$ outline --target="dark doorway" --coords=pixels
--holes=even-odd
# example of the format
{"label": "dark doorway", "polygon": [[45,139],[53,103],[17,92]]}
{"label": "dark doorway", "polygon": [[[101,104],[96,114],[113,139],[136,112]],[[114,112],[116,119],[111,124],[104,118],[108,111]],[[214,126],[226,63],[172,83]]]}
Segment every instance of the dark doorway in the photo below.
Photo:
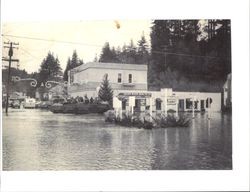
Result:
{"label": "dark doorway", "polygon": [[184,99],[180,99],[179,102],[179,107],[178,105],[179,111],[184,111]]}
{"label": "dark doorway", "polygon": [[201,111],[205,111],[205,104],[204,100],[201,100],[200,106],[201,110],[200,108]]}
{"label": "dark doorway", "polygon": [[135,105],[134,110],[136,111],[140,111],[140,105],[141,107],[140,103],[140,99],[135,99]]}
{"label": "dark doorway", "polygon": [[126,100],[123,100],[122,103],[122,110],[126,110]]}

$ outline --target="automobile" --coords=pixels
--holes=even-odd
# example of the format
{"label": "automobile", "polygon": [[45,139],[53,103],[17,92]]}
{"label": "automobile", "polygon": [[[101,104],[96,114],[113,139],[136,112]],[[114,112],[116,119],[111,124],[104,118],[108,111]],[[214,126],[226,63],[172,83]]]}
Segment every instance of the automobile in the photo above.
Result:
{"label": "automobile", "polygon": [[45,101],[41,102],[41,103],[39,107],[41,108],[39,109],[49,109],[50,107],[53,103],[50,101]]}
{"label": "automobile", "polygon": [[40,108],[42,103],[41,101],[36,101],[35,106],[35,108]]}
{"label": "automobile", "polygon": [[24,102],[24,108],[35,108],[36,102],[37,101],[33,98],[26,98]]}
{"label": "automobile", "polygon": [[18,108],[19,110],[20,106],[20,101],[18,100],[14,100],[12,104],[12,108]]}

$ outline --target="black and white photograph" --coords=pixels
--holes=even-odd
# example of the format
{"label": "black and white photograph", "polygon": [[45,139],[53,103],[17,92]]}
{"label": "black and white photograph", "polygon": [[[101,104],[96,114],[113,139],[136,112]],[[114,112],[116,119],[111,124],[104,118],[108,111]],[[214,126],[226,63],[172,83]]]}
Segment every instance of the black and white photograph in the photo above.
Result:
{"label": "black and white photograph", "polygon": [[30,23],[12,24],[6,23],[3,27],[3,67],[2,71],[3,81],[3,170],[105,170],[110,169],[133,170],[217,170],[232,169],[232,150],[231,51],[231,20],[207,20],[145,20],[85,21],[70,23]]}
{"label": "black and white photograph", "polygon": [[234,73],[233,66],[241,67],[233,62],[234,48],[232,33],[234,22],[230,17],[206,17],[198,15],[194,17],[175,18],[171,17],[133,18],[113,17],[105,19],[91,19],[84,17],[72,20],[57,20],[1,21],[2,55],[1,111],[2,171],[6,173],[39,172],[78,172],[86,174],[90,171],[101,174],[110,171],[160,171],[171,175],[172,171],[193,172],[198,173],[207,170],[209,174],[219,171],[230,173],[238,169],[238,157],[234,157],[235,147],[239,138],[233,134],[241,127],[233,126],[233,116],[237,113],[234,102],[240,99],[234,92],[233,80],[238,78]]}

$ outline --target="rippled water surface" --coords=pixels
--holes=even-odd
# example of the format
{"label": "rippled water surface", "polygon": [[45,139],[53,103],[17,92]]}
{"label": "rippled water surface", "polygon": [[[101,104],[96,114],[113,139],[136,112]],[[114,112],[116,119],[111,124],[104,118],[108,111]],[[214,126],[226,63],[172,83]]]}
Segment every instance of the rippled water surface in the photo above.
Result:
{"label": "rippled water surface", "polygon": [[189,128],[174,128],[147,130],[142,129],[121,127],[113,124],[105,123],[103,115],[91,114],[86,115],[54,114],[48,111],[32,109],[11,109],[8,116],[3,113],[3,126],[2,130],[3,140],[3,170],[111,170],[115,169],[124,170],[176,170],[199,169],[232,169],[232,138],[231,115],[224,115],[220,113],[214,113],[211,120],[207,122],[206,115],[196,114],[196,118],[192,122]]}

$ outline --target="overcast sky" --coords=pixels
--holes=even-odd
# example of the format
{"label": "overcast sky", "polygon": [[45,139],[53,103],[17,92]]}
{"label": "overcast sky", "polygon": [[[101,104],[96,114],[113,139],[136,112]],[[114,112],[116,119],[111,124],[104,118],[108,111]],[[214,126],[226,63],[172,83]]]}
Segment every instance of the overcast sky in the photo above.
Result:
{"label": "overcast sky", "polygon": [[[119,20],[120,28],[117,28],[114,20],[85,20],[83,21],[75,21],[61,22],[57,21],[49,22],[26,22],[4,23],[2,31],[3,35],[10,35],[24,37],[28,37],[26,38],[19,38],[7,36],[3,37],[3,41],[19,42],[19,49],[14,51],[14,58],[20,59],[20,69],[24,69],[29,72],[33,72],[38,71],[40,64],[49,51],[53,52],[55,56],[58,56],[62,69],[64,70],[66,65],[67,59],[72,56],[73,50],[77,50],[78,55],[85,63],[93,60],[96,54],[99,55],[105,42],[109,42],[111,46],[122,46],[129,43],[131,38],[135,43],[140,39],[143,32],[149,44],[149,37],[151,24],[151,20]],[[7,49],[3,49],[3,56],[8,56]],[[26,39],[29,38],[43,39],[45,40],[40,40]],[[78,44],[71,44],[66,42],[80,43]],[[51,41],[44,41],[46,40],[53,40]],[[64,43],[59,43],[63,41]]]}

